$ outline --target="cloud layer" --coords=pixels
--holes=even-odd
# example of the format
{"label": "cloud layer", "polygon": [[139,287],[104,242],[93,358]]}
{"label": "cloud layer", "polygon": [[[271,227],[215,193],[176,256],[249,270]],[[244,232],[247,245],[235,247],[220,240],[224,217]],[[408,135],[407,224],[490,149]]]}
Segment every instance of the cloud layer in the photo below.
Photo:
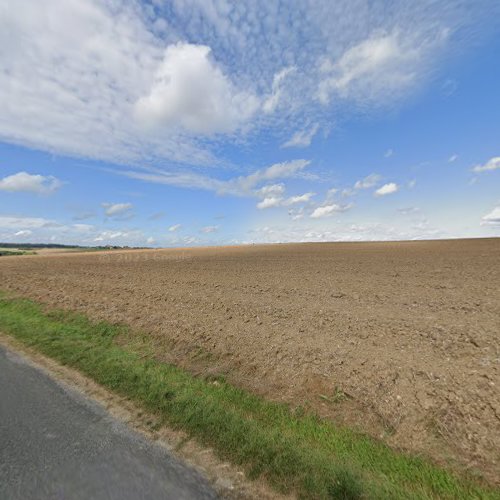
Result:
{"label": "cloud layer", "polygon": [[30,174],[23,171],[0,179],[0,191],[15,192],[30,192],[40,194],[49,194],[58,190],[63,184],[60,180],[52,176],[45,176],[37,174]]}
{"label": "cloud layer", "polygon": [[[387,11],[383,5],[365,0],[330,2],[257,2],[232,4],[222,0],[207,1],[195,0],[172,2],[154,1],[155,7],[132,0],[24,0],[5,0],[0,19],[0,101],[4,103],[0,119],[0,140],[59,153],[129,164],[155,164],[159,169],[164,159],[177,164],[201,165],[218,164],[217,145],[222,141],[233,143],[265,129],[274,135],[289,134],[284,145],[306,147],[323,123],[331,123],[332,114],[347,114],[355,106],[393,105],[428,79],[442,52],[450,49],[450,35],[460,28],[462,41],[475,32],[468,28],[482,10],[472,2],[443,2],[399,0],[397,8]],[[214,142],[207,142],[203,137],[215,135]]]}

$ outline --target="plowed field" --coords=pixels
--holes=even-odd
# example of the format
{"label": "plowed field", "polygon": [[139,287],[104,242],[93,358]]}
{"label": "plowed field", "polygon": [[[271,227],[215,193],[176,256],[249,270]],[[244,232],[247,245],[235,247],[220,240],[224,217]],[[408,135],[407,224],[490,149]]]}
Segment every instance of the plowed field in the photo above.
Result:
{"label": "plowed field", "polygon": [[316,410],[324,416],[355,426],[397,447],[428,455],[440,462],[478,470],[490,480],[500,482],[500,239],[424,242],[303,244],[138,251],[8,257],[0,257],[0,288],[55,306],[84,312],[94,318],[124,322],[149,334],[156,357],[204,374],[224,374],[230,381],[269,397]]}

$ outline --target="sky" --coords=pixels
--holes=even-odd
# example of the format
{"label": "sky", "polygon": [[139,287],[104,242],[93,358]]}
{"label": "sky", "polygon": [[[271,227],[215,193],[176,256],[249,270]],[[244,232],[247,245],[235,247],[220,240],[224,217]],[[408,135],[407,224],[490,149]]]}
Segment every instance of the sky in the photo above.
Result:
{"label": "sky", "polygon": [[500,3],[496,0],[335,0],[250,0],[246,2],[221,0],[0,0],[0,242],[20,242],[161,247],[285,242],[402,240],[500,236]]}

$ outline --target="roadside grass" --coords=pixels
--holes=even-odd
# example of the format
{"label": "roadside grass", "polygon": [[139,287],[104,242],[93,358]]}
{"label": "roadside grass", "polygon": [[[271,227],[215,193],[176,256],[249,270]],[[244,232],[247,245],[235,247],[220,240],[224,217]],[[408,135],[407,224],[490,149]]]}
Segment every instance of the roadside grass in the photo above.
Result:
{"label": "roadside grass", "polygon": [[467,477],[460,477],[421,458],[399,453],[368,437],[311,415],[301,415],[282,404],[270,402],[230,385],[222,379],[208,380],[197,377],[181,369],[144,356],[137,347],[133,349],[116,344],[118,336],[132,336],[126,326],[91,321],[82,315],[59,311],[49,311],[31,301],[0,295],[0,330],[66,365],[76,368],[109,389],[129,398],[160,417],[163,422],[174,428],[183,430],[203,444],[212,447],[220,457],[243,467],[251,478],[263,477],[278,491],[295,493],[302,498],[380,498],[429,499],[433,498],[500,499],[500,491]]}

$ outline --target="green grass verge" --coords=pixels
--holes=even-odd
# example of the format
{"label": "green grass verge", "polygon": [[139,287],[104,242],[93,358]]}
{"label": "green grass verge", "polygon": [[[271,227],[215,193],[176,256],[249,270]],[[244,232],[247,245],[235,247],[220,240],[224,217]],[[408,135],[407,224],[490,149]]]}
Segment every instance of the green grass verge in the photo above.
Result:
{"label": "green grass verge", "polygon": [[22,250],[8,250],[0,249],[0,256],[11,256],[28,255],[35,254],[35,252],[30,252]]}
{"label": "green grass verge", "polygon": [[398,453],[370,438],[310,415],[299,415],[285,405],[269,402],[230,385],[223,380],[212,381],[196,377],[174,366],[146,358],[133,350],[117,345],[116,338],[121,335],[131,336],[126,327],[89,321],[85,316],[59,311],[47,311],[39,305],[27,300],[9,298],[0,294],[0,330],[66,365],[74,367],[108,388],[134,401],[149,411],[158,415],[165,424],[183,430],[203,444],[214,448],[219,456],[245,468],[251,478],[264,477],[280,492],[294,492],[304,498],[464,498],[500,498],[500,492],[467,478],[461,478],[422,459]]}

